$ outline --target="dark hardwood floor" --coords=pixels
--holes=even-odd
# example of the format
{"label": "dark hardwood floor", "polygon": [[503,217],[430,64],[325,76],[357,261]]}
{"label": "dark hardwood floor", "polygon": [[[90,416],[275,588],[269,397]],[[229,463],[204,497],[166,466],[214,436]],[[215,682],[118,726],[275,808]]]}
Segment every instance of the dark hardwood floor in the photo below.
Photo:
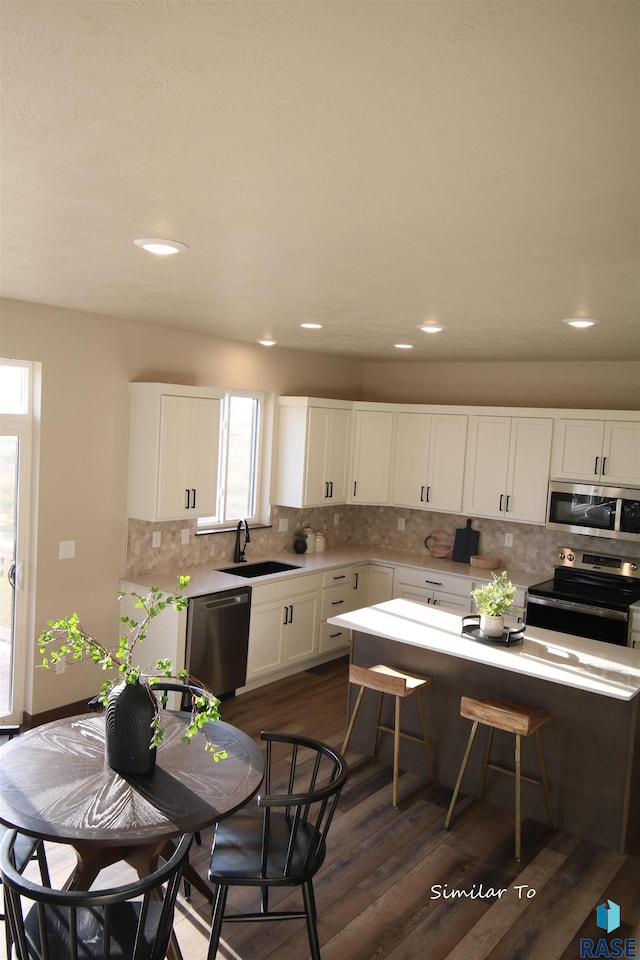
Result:
{"label": "dark hardwood floor", "polygon": [[[523,861],[515,862],[513,814],[471,797],[462,800],[450,833],[442,830],[450,791],[405,774],[400,778],[400,809],[391,806],[391,771],[379,763],[348,754],[352,766],[329,837],[328,858],[315,883],[323,960],[558,960],[577,960],[580,937],[599,938],[594,909],[607,898],[621,905],[622,926],[615,936],[640,938],[640,856],[625,856],[529,820],[523,826]],[[258,689],[224,704],[222,717],[258,739],[261,728],[303,732],[340,748],[346,727],[347,663],[344,659]],[[225,925],[218,960],[304,960],[309,956],[305,922]],[[195,892],[191,904],[180,898],[176,914],[176,932],[186,960],[205,960],[210,909]],[[209,831],[192,851],[192,861],[206,877],[211,838]],[[50,856],[54,869],[62,876],[70,866],[56,846]],[[229,905],[245,905],[254,892],[231,891]],[[434,896],[435,892],[468,891],[473,897]],[[298,900],[297,894],[280,893],[281,900]]]}

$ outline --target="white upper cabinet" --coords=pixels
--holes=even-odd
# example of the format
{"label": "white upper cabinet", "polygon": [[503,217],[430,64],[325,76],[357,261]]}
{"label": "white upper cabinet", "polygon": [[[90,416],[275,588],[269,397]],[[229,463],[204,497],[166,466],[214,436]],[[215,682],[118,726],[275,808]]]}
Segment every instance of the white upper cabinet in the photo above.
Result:
{"label": "white upper cabinet", "polygon": [[462,415],[407,413],[397,413],[395,425],[395,443],[392,470],[392,483],[391,502],[396,505],[420,509],[427,509],[457,512],[461,511],[467,428],[467,417]]}
{"label": "white upper cabinet", "polygon": [[299,507],[319,506],[345,502],[347,498],[347,471],[351,413],[351,402],[280,397],[276,492],[274,502],[284,506]]}
{"label": "white upper cabinet", "polygon": [[553,420],[544,418],[514,418],[490,416],[472,416],[470,420],[469,443],[465,480],[464,513],[537,523],[545,522],[547,489],[552,438]]}
{"label": "white upper cabinet", "polygon": [[640,485],[640,423],[632,421],[592,420],[570,419],[556,420],[551,469],[552,479],[564,479],[595,483]]}
{"label": "white upper cabinet", "polygon": [[393,430],[393,413],[389,411],[358,409],[354,411],[354,422],[353,459],[350,496],[350,502],[355,503],[385,504],[390,502],[390,483]]}
{"label": "white upper cabinet", "polygon": [[172,385],[130,383],[130,414],[128,516],[149,521],[171,520],[214,515],[216,511],[221,397],[205,388],[176,387]]}

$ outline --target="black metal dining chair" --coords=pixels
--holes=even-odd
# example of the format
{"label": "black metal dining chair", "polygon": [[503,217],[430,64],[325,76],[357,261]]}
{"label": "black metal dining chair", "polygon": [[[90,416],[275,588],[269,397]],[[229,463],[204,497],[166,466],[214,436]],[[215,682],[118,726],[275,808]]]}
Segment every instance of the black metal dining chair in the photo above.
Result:
{"label": "black metal dining chair", "polygon": [[[31,860],[37,860],[42,882],[45,886],[50,886],[50,880],[48,866],[43,842],[39,839],[18,833],[15,844],[15,861],[16,869],[22,873]],[[0,904],[0,919],[5,925],[5,934],[6,956],[9,960],[12,954],[12,941],[10,928],[7,922],[2,900]],[[20,733],[19,725],[2,724],[0,728],[0,742],[11,740]],[[0,824],[0,842],[9,829]]]}
{"label": "black metal dining chair", "polygon": [[[347,766],[342,756],[327,745],[307,737],[275,732],[262,732],[261,737],[266,743],[265,793],[257,797],[255,805],[249,805],[216,825],[208,877],[216,886],[208,960],[215,960],[223,921],[254,921],[306,919],[312,960],[320,960],[316,907],[312,880],[324,861],[326,853],[326,839],[347,774]],[[252,886],[260,889],[260,912],[225,915],[227,895],[230,886]],[[270,887],[300,886],[305,910],[269,911]],[[286,773],[282,781],[275,779],[283,761],[281,744],[286,750]]]}
{"label": "black metal dining chair", "polygon": [[192,839],[189,833],[182,837],[171,859],[147,877],[116,887],[78,891],[52,889],[29,880],[16,868],[14,855],[17,836],[16,831],[9,831],[0,845],[0,870],[4,883],[7,918],[18,960],[162,960],[166,954],[172,930],[175,905],[182,870]]}

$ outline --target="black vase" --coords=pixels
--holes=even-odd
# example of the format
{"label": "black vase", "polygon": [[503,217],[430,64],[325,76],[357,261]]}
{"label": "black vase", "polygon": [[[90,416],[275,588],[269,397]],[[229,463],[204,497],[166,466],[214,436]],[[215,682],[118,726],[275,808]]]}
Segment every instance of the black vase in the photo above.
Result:
{"label": "black vase", "polygon": [[306,540],[301,538],[294,539],[294,551],[298,554],[302,554],[306,552],[307,548],[307,544]]}
{"label": "black vase", "polygon": [[123,774],[138,775],[148,774],[153,771],[156,761],[156,748],[150,748],[153,732],[151,725],[156,713],[155,698],[149,689],[138,682],[131,684],[124,682],[112,688],[109,694],[105,714],[105,751],[107,763],[116,771]]}

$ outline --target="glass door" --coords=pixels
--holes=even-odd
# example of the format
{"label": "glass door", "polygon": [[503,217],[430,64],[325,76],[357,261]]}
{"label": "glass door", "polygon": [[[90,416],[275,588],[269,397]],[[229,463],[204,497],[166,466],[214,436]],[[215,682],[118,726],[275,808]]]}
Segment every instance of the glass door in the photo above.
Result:
{"label": "glass door", "polygon": [[34,436],[34,383],[36,366],[39,385],[39,364],[0,359],[0,723],[22,723],[25,697],[26,666],[33,641],[33,613],[34,601],[30,557],[35,529],[31,522],[33,440]]}
{"label": "glass door", "polygon": [[13,703],[14,650],[15,634],[15,598],[17,547],[18,481],[19,473],[19,437],[9,435],[0,435],[0,717],[12,714]]}

